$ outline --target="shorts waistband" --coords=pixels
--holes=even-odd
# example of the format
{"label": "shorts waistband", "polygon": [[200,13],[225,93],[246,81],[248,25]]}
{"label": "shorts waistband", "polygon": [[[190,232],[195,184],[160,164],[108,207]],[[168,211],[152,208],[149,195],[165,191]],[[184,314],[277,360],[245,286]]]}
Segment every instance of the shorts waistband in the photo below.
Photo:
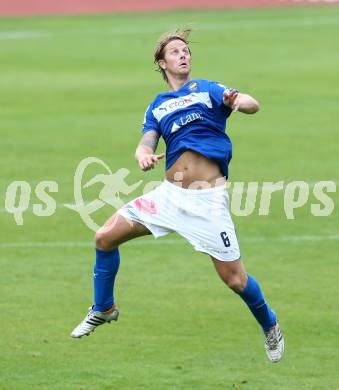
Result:
{"label": "shorts waistband", "polygon": [[198,189],[196,188],[183,188],[175,184],[174,184],[167,180],[164,180],[163,184],[162,185],[166,187],[170,190],[185,194],[192,194],[196,195],[203,194],[207,194],[227,192],[226,187],[226,183],[212,187]]}

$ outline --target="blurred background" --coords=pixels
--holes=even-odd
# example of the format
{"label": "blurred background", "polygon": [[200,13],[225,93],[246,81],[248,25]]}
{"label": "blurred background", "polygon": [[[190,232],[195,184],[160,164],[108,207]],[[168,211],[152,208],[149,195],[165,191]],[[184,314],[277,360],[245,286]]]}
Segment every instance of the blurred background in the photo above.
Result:
{"label": "blurred background", "polygon": [[[337,279],[339,269],[338,185],[339,11],[335,1],[166,1],[64,1],[0,1],[0,228],[0,334],[0,389],[231,389],[339,389],[338,358],[339,294]],[[281,363],[273,365],[266,360],[261,332],[241,301],[219,281],[206,255],[196,252],[180,237],[174,234],[156,241],[149,237],[139,239],[120,247],[122,260],[115,293],[122,313],[118,323],[103,327],[86,339],[74,340],[68,336],[92,302],[93,233],[77,213],[64,205],[74,203],[74,174],[79,162],[90,156],[100,159],[114,172],[121,168],[130,170],[125,182],[131,184],[143,179],[143,186],[122,198],[126,200],[139,196],[146,183],[164,179],[164,162],[151,172],[141,173],[134,160],[134,150],[140,138],[145,109],[155,96],[167,87],[153,64],[153,49],[159,34],[182,26],[191,26],[192,77],[214,80],[251,94],[261,102],[261,111],[253,117],[238,114],[231,117],[227,131],[233,141],[234,151],[230,171],[230,182],[265,182],[284,182],[284,189],[273,194],[269,215],[259,216],[260,190],[252,214],[243,217],[234,215],[244,263],[248,271],[260,280],[268,300],[277,312],[286,337],[286,355]],[[295,219],[287,219],[284,207],[285,186],[292,181],[304,181],[310,190],[307,203],[295,210]],[[319,181],[332,181],[336,192],[327,193],[335,208],[330,215],[315,217],[311,205],[320,203],[312,190]],[[50,215],[38,216],[36,205],[46,206],[36,191],[41,180],[58,183],[49,194],[56,202]],[[22,213],[22,224],[18,225],[6,202],[11,183],[21,181],[14,204],[27,201]],[[115,211],[111,206],[105,205],[90,216],[99,226]],[[102,187],[99,183],[83,191],[84,202],[96,199]],[[85,172],[89,179],[95,174],[108,172],[101,164],[94,164]]]}

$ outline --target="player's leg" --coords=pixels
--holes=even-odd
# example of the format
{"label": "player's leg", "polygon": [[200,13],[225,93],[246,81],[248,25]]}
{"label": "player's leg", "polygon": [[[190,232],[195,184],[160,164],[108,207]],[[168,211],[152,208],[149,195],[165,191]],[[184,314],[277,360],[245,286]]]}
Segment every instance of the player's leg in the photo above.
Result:
{"label": "player's leg", "polygon": [[213,263],[217,272],[220,277],[227,285],[230,288],[242,298],[249,308],[258,322],[266,333],[270,328],[276,324],[276,316],[269,306],[266,302],[258,282],[251,276],[246,274],[244,266],[240,259],[235,261],[220,261],[212,257]]}
{"label": "player's leg", "polygon": [[233,261],[220,261],[211,256],[213,263],[218,274],[224,283],[242,298],[264,331],[265,337],[265,346],[268,357],[272,362],[276,362],[281,359],[284,349],[284,342],[277,320],[276,315],[272,310],[266,301],[259,284],[251,275],[246,274],[244,266],[240,259]]}
{"label": "player's leg", "polygon": [[135,221],[132,221],[118,214],[114,214],[96,233],[95,237],[96,249],[96,260],[94,270],[94,305],[93,309],[96,311],[104,312],[113,308],[114,302],[114,297],[113,293],[115,277],[118,271],[120,262],[119,245],[134,238],[150,234],[150,231],[143,225]]}
{"label": "player's leg", "polygon": [[108,251],[113,250],[121,244],[134,238],[140,237],[142,236],[151,234],[148,228],[140,223],[129,219],[117,213],[116,213],[106,221],[106,222],[96,233],[95,238],[96,248],[97,248],[103,251]]}
{"label": "player's leg", "polygon": [[75,328],[71,334],[72,337],[81,337],[84,335],[88,335],[99,325],[112,320],[117,320],[119,313],[115,305],[113,292],[115,279],[118,271],[120,262],[119,245],[134,238],[150,234],[150,231],[143,225],[135,221],[132,221],[116,213],[107,221],[103,227],[98,230],[95,236],[96,246],[96,260],[94,268],[94,304],[84,320]]}

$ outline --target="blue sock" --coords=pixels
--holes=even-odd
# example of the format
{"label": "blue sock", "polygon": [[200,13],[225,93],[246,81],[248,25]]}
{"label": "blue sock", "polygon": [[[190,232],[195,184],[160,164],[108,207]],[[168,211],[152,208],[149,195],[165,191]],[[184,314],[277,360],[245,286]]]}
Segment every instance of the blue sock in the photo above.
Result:
{"label": "blue sock", "polygon": [[96,261],[94,269],[94,303],[93,310],[102,312],[107,310],[111,308],[114,303],[113,291],[115,278],[119,268],[120,260],[119,250],[115,249],[111,251],[103,251],[99,249],[96,249]]}
{"label": "blue sock", "polygon": [[248,275],[248,281],[246,286],[244,290],[240,295],[251,311],[254,316],[265,332],[267,332],[270,328],[276,324],[276,316],[269,306],[266,302],[260,287],[258,283],[252,276]]}

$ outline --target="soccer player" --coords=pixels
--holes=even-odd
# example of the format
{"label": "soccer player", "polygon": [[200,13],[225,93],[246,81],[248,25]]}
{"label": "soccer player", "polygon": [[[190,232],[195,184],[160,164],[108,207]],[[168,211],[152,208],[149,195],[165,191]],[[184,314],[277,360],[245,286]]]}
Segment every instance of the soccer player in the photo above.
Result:
{"label": "soccer player", "polygon": [[188,40],[190,30],[186,29],[164,34],[157,43],[154,54],[155,62],[168,85],[169,91],[160,93],[148,107],[145,114],[141,140],[136,150],[135,156],[140,168],[144,171],[152,170],[165,155],[155,153],[161,135],[166,143],[166,178],[163,183],[152,191],[130,202],[120,209],[96,232],[96,261],[94,269],[94,303],[85,318],[70,335],[77,338],[88,335],[100,325],[118,319],[119,313],[113,297],[113,288],[120,261],[119,245],[134,238],[152,233],[156,238],[175,231],[188,240],[196,250],[209,255],[219,276],[226,285],[242,298],[263,330],[265,350],[270,361],[277,362],[281,359],[284,349],[284,340],[278,324],[276,315],[265,300],[261,289],[255,278],[247,274],[240,258],[240,252],[234,226],[229,211],[229,201],[225,183],[228,176],[228,165],[232,156],[231,141],[225,132],[226,122],[231,113],[237,111],[247,114],[255,114],[259,109],[259,103],[250,96],[216,82],[201,79],[191,80],[191,53]]}

